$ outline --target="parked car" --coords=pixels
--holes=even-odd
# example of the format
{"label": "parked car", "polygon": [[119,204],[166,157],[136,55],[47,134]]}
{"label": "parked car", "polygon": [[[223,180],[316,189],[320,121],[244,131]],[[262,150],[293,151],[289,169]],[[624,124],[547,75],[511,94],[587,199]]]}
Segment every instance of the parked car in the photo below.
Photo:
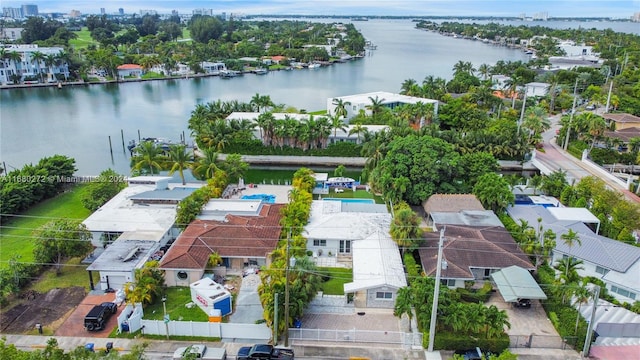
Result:
{"label": "parked car", "polygon": [[106,323],[108,322],[109,318],[117,312],[117,304],[110,302],[105,302],[101,304],[93,307],[87,314],[84,319],[84,327],[89,331],[101,330],[104,329]]}
{"label": "parked car", "polygon": [[530,308],[531,306],[531,301],[528,299],[518,299],[514,304],[515,307],[522,308]]}
{"label": "parked car", "polygon": [[292,349],[282,348],[277,348],[271,345],[265,344],[257,344],[250,347],[241,347],[238,351],[236,359],[239,360],[294,360],[294,353]]}
{"label": "parked car", "polygon": [[225,360],[227,357],[226,350],[223,348],[214,348],[208,347],[203,344],[196,344],[186,347],[181,347],[175,350],[174,354],[172,359],[176,360],[189,359],[216,360]]}
{"label": "parked car", "polygon": [[586,106],[585,109],[588,110],[594,110],[596,109],[596,105],[594,104],[590,104]]}

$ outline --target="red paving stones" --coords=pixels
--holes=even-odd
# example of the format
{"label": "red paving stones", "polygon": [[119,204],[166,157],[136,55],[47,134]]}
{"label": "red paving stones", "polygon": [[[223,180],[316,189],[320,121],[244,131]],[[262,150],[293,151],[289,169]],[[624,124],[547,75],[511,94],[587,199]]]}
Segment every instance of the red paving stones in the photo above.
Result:
{"label": "red paving stones", "polygon": [[125,307],[119,305],[117,313],[111,316],[104,330],[88,332],[84,327],[84,316],[96,305],[98,305],[104,302],[113,302],[115,298],[115,293],[109,293],[102,295],[87,295],[84,299],[60,327],[56,330],[55,335],[61,336],[107,338],[112,330],[117,324],[117,318]]}

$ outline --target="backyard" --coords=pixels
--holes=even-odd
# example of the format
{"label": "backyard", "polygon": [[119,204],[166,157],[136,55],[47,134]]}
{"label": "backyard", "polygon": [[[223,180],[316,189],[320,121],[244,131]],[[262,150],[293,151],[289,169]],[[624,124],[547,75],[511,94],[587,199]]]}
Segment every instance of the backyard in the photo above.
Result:
{"label": "backyard", "polygon": [[76,219],[85,219],[91,212],[82,206],[81,198],[85,185],[78,185],[53,198],[44,201],[34,206],[26,212],[8,220],[3,220],[3,225],[0,230],[0,267],[5,267],[9,266],[9,260],[15,255],[20,256],[18,261],[25,262],[32,262],[34,258],[33,254],[34,242],[32,238],[32,232],[39,227],[52,220],[61,218]]}
{"label": "backyard", "polygon": [[322,283],[322,288],[323,294],[328,295],[344,295],[344,284],[353,281],[353,270],[349,268],[343,268],[323,267],[318,270],[323,274],[323,278],[328,278],[328,280]]}

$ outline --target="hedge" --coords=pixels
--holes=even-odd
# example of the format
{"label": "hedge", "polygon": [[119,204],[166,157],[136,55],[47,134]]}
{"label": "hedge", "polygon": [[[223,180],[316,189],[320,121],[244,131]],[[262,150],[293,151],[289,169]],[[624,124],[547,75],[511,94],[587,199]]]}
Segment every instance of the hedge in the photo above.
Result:
{"label": "hedge", "polygon": [[[434,342],[434,349],[439,350],[462,350],[471,349],[476,347],[496,353],[500,353],[509,347],[510,341],[509,336],[504,332],[501,337],[492,339],[476,338],[469,336],[462,336],[448,332],[438,331],[436,334]],[[423,335],[423,345],[426,349],[428,345],[429,332],[425,332]]]}

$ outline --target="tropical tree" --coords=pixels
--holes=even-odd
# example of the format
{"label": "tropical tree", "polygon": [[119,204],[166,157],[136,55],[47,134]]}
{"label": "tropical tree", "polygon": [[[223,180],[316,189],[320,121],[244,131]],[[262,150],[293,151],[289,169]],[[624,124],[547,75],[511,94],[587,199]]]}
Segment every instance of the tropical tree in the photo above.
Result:
{"label": "tropical tree", "polygon": [[376,118],[379,114],[383,112],[385,108],[384,103],[385,99],[380,99],[377,95],[375,98],[371,97],[369,97],[371,104],[366,106],[364,107],[372,112],[372,117]]}
{"label": "tropical tree", "polygon": [[511,329],[511,325],[508,320],[508,316],[505,310],[499,310],[495,305],[491,305],[487,308],[485,308],[485,314],[484,314],[486,322],[485,328],[486,338],[496,338],[505,332],[505,326]]}
{"label": "tropical tree", "polygon": [[420,87],[414,79],[407,79],[402,83],[401,88],[400,94],[410,96],[419,96],[421,92],[421,88]]}
{"label": "tropical tree", "polygon": [[45,55],[44,62],[48,69],[48,78],[53,79],[55,79],[54,75],[53,66],[59,63],[59,61],[58,57],[54,54]]}
{"label": "tropical tree", "polygon": [[334,115],[338,117],[344,119],[348,114],[347,106],[351,106],[351,102],[347,101],[342,100],[344,99],[339,98],[335,98],[332,100],[332,104],[335,105]]}
{"label": "tropical tree", "polygon": [[183,185],[187,184],[186,183],[184,175],[184,170],[192,167],[193,163],[193,158],[192,154],[188,153],[184,145],[172,145],[168,153],[168,160],[171,167],[169,171],[169,175],[172,175],[177,170],[179,174]]}
{"label": "tropical tree", "polygon": [[349,131],[348,135],[356,134],[357,136],[357,142],[359,145],[362,141],[361,139],[362,135],[367,133],[368,129],[360,123],[356,123]]}
{"label": "tropical tree", "polygon": [[[577,244],[579,246],[581,246],[581,240],[577,232],[576,233],[573,229],[569,229],[568,232],[565,233],[561,235],[561,238],[564,244],[569,247],[568,255],[571,257],[571,250],[573,246]],[[567,262],[566,271],[565,275],[568,276],[569,268],[569,262]]]}
{"label": "tropical tree", "polygon": [[218,153],[212,148],[206,148],[202,150],[203,157],[199,158],[195,163],[193,169],[194,175],[201,179],[210,179],[214,177],[215,172],[219,170],[218,163]]}
{"label": "tropical tree", "polygon": [[473,192],[484,206],[492,210],[497,213],[504,211],[508,206],[514,204],[515,200],[515,197],[506,179],[495,173],[486,173],[478,178],[476,184],[473,188]]}
{"label": "tropical tree", "polygon": [[148,171],[148,174],[153,174],[157,172],[162,169],[161,163],[164,157],[162,154],[162,149],[154,143],[150,141],[141,142],[136,148],[136,156],[132,159],[134,163],[133,169],[140,171]]}
{"label": "tropical tree", "polygon": [[250,104],[254,106],[257,110],[257,112],[261,112],[261,110],[265,110],[269,108],[275,106],[269,95],[265,95],[263,96],[257,93],[250,99]]}
{"label": "tropical tree", "polygon": [[45,60],[46,56],[45,54],[39,51],[36,51],[31,54],[31,63],[35,63],[37,66],[37,72],[40,78],[40,82],[44,82],[43,76],[42,75],[41,68],[40,64]]}
{"label": "tropical tree", "polygon": [[572,291],[573,294],[574,304],[577,303],[578,305],[578,310],[576,316],[576,322],[574,331],[574,335],[577,335],[578,326],[579,324],[579,320],[581,316],[581,306],[587,303],[592,296],[591,290],[589,289],[587,280],[582,280]]}
{"label": "tropical tree", "polygon": [[483,80],[487,80],[492,71],[491,66],[485,63],[484,63],[480,65],[478,69],[478,73],[481,75]]}
{"label": "tropical tree", "polygon": [[34,254],[34,258],[37,263],[45,265],[52,264],[56,266],[56,274],[61,273],[62,264],[63,260],[68,257],[81,256],[85,255],[92,249],[91,240],[92,236],[84,224],[77,220],[67,219],[60,219],[46,223],[34,231],[33,236],[35,240]]}
{"label": "tropical tree", "polygon": [[421,241],[422,230],[420,226],[421,221],[419,216],[409,207],[409,205],[403,202],[398,205],[394,213],[393,220],[390,227],[390,233],[392,238],[401,248],[401,255],[403,255],[405,250],[408,249],[412,250],[416,248]]}
{"label": "tropical tree", "polygon": [[240,154],[227,154],[225,161],[221,165],[221,167],[227,174],[230,182],[236,182],[245,175],[249,167],[247,163],[243,161]]}
{"label": "tropical tree", "polygon": [[140,303],[144,305],[152,303],[155,299],[161,295],[164,284],[164,276],[162,271],[158,269],[158,261],[150,261],[145,264],[144,267],[135,270],[134,278],[134,282],[129,282],[124,285],[124,289],[128,302],[133,305]]}
{"label": "tropical tree", "polygon": [[334,133],[334,140],[332,141],[336,142],[337,134],[337,130],[346,131],[347,127],[340,115],[339,115],[337,111],[336,110],[336,114],[332,117],[330,119],[331,128],[333,129]]}

